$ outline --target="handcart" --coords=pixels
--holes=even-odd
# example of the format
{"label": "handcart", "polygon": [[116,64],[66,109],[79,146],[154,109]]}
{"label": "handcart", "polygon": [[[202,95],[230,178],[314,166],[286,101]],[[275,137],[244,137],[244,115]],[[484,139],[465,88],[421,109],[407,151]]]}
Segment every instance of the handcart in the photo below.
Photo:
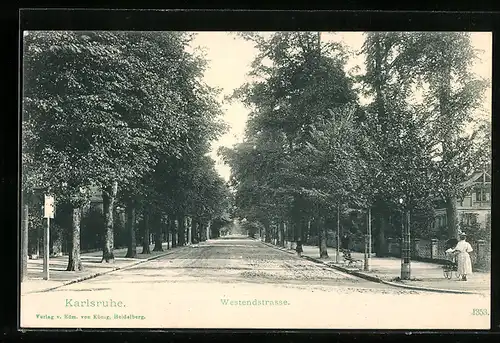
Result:
{"label": "handcart", "polygon": [[457,263],[453,260],[447,260],[443,266],[443,271],[444,277],[448,279],[452,279],[454,274],[458,279],[460,276],[457,271]]}
{"label": "handcart", "polygon": [[458,242],[458,241],[454,238],[447,241],[445,246],[447,250],[445,252],[447,259],[443,266],[443,273],[444,277],[448,279],[452,279],[454,274],[458,279],[462,276],[458,274],[458,267],[456,259],[456,255],[453,250]]}

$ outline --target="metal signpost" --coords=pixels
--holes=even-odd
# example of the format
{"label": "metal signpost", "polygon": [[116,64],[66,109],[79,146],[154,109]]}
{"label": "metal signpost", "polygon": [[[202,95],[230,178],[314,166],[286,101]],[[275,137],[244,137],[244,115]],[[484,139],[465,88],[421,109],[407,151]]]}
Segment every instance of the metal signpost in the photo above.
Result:
{"label": "metal signpost", "polygon": [[47,224],[44,230],[43,242],[44,246],[43,269],[43,277],[45,280],[49,280],[49,264],[50,242],[50,219],[54,217],[54,196],[45,195],[44,208],[44,216],[47,220]]}

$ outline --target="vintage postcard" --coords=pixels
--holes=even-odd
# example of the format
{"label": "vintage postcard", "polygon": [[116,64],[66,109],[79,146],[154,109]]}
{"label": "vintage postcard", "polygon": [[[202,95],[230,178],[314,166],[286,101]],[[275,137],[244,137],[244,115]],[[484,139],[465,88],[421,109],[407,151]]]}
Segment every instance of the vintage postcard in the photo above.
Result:
{"label": "vintage postcard", "polygon": [[492,33],[485,32],[214,32],[137,31],[23,31],[22,48],[22,162],[20,328],[123,328],[424,329],[490,329],[491,113]]}

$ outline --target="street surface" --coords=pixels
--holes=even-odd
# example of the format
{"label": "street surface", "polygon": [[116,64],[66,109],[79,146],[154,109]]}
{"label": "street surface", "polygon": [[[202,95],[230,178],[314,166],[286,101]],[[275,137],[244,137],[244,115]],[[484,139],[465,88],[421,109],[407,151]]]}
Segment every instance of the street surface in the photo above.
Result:
{"label": "street surface", "polygon": [[158,259],[143,263],[129,269],[114,272],[48,292],[27,294],[21,297],[21,327],[138,328],[311,328],[358,329],[488,329],[490,318],[484,312],[490,310],[489,297],[477,295],[446,294],[406,290],[357,278],[272,248],[252,239],[234,236],[205,242]]}

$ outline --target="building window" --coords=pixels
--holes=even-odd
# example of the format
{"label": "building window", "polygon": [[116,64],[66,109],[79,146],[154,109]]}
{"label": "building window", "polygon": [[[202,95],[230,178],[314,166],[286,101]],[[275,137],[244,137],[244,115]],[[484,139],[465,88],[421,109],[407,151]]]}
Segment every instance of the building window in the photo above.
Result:
{"label": "building window", "polygon": [[487,201],[486,195],[486,191],[480,188],[479,188],[477,189],[476,190],[476,201]]}
{"label": "building window", "polygon": [[463,225],[469,226],[473,225],[477,223],[477,214],[473,213],[463,213],[463,214],[461,217],[461,221]]}

